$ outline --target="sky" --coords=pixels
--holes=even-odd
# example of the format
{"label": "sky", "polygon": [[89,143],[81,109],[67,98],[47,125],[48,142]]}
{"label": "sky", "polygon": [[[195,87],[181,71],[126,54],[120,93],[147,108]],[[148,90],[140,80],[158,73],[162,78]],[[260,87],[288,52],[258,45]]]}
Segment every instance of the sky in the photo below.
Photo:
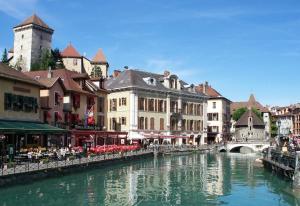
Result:
{"label": "sky", "polygon": [[123,69],[125,65],[131,68],[161,73],[166,70],[176,74],[182,79],[189,83],[198,84],[207,81],[224,96],[233,101],[247,101],[251,93],[255,94],[257,100],[266,105],[287,105],[300,102],[300,29],[300,0],[171,0],[79,0],[0,0],[0,52],[13,46],[13,33],[12,28],[34,13],[43,19],[54,30],[52,47],[62,50],[71,42],[80,53],[90,58],[94,56],[98,48],[102,48],[110,65],[110,73],[115,69]]}

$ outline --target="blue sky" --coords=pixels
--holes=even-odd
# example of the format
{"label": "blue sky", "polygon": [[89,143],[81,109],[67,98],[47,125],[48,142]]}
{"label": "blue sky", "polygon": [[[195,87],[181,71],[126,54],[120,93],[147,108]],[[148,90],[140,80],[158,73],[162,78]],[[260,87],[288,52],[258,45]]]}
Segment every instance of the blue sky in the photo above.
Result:
{"label": "blue sky", "polygon": [[110,64],[110,71],[128,66],[134,68],[162,73],[166,69],[178,74],[185,81],[196,84],[207,81],[221,93],[233,101],[240,101],[248,99],[250,93],[254,93],[257,99],[264,104],[283,105],[300,102],[300,86],[299,82],[300,70],[300,0],[171,0],[87,0],[0,0],[0,49],[9,48],[13,46],[13,38],[12,27],[16,25],[35,12],[49,25],[55,30],[52,47],[63,49],[70,41],[81,54],[86,53],[87,57],[92,57],[100,46],[102,48]]}

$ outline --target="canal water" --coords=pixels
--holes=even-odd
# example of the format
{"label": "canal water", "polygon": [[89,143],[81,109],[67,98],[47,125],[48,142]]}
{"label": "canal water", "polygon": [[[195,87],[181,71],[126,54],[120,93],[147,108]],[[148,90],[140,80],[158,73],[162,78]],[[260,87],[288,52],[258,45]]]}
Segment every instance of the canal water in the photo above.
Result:
{"label": "canal water", "polygon": [[281,179],[260,167],[255,165],[254,161],[257,157],[253,155],[231,154],[192,154],[188,155],[173,155],[155,158],[149,158],[142,160],[138,160],[127,163],[122,163],[81,173],[73,174],[62,177],[49,179],[29,184],[0,189],[0,205],[5,206],[38,205],[36,206],[51,205],[59,206],[92,205],[120,205],[124,206],[131,205],[151,205],[155,206],[164,205],[198,205],[205,206],[228,205],[239,206],[300,205],[297,193],[291,189],[291,184]]}

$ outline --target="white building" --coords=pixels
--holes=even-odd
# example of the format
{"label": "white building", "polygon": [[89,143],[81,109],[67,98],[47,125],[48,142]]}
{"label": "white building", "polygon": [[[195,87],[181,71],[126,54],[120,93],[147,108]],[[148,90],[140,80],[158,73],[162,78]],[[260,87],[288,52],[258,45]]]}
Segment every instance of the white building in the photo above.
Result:
{"label": "white building", "polygon": [[54,30],[49,27],[44,21],[34,14],[34,15],[28,18],[20,24],[14,27],[13,32],[14,30],[14,45],[13,50],[9,50],[10,65],[18,67],[22,69],[22,71],[30,71],[32,64],[36,63],[39,59],[41,55],[42,51],[46,49],[51,50],[52,35]]}
{"label": "white building", "polygon": [[229,138],[230,134],[230,105],[231,101],[224,97],[218,92],[208,84],[208,81],[203,84],[198,85],[200,86],[196,86],[196,91],[200,92],[208,96],[209,97],[208,101],[207,114],[208,115],[207,120],[207,128],[208,142],[219,142],[223,140],[225,140],[225,141]]}

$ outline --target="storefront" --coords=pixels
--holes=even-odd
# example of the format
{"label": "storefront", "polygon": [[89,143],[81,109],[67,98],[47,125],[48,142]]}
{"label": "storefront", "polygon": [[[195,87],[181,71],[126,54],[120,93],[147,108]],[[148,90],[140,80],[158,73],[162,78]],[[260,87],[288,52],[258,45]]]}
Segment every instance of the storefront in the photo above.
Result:
{"label": "storefront", "polygon": [[74,146],[83,146],[85,142],[89,142],[91,145],[91,147],[99,145],[124,145],[128,143],[127,137],[128,133],[126,132],[111,132],[92,130],[72,130],[68,133],[70,133],[71,141],[71,145]]}
{"label": "storefront", "polygon": [[0,120],[0,133],[1,137],[2,148],[13,147],[14,153],[23,151],[27,150],[31,148],[35,148],[40,147],[45,149],[50,146],[51,139],[57,139],[56,145],[52,143],[53,146],[59,146],[61,139],[67,131],[65,130],[45,124],[37,122],[14,121],[6,120]]}

